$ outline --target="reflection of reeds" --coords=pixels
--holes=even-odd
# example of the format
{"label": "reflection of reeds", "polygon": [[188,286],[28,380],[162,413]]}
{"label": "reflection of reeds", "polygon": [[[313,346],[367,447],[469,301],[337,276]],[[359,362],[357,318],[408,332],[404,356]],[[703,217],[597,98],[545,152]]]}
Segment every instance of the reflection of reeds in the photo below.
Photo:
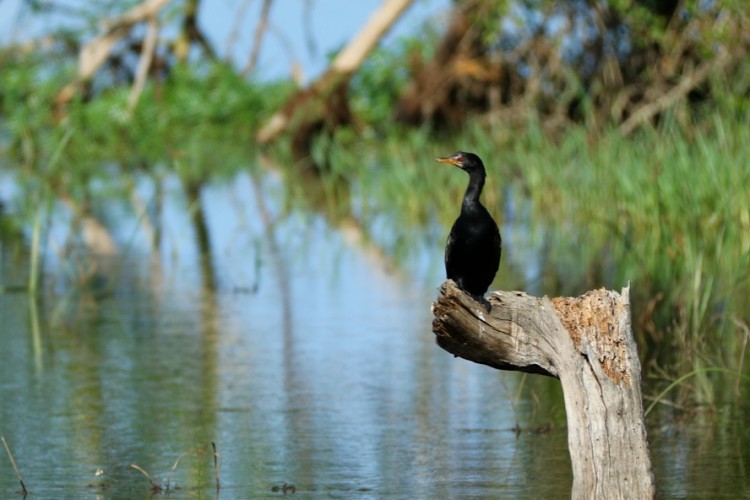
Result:
{"label": "reflection of reeds", "polygon": [[220,456],[217,451],[216,447],[215,442],[211,442],[213,452],[214,468],[214,472],[216,484],[216,489],[217,491],[221,489],[220,478],[219,474],[220,472],[220,467],[221,463]]}
{"label": "reflection of reeds", "polygon": [[[689,380],[693,398],[708,403],[724,397],[735,397],[709,367],[721,367],[735,372],[743,366],[746,335],[740,325],[749,322],[750,302],[750,194],[750,151],[745,146],[745,124],[725,118],[716,118],[693,130],[680,130],[666,122],[658,132],[643,132],[629,140],[608,132],[593,142],[583,128],[570,130],[564,137],[553,140],[532,126],[509,141],[491,131],[472,128],[440,145],[420,134],[386,138],[370,151],[339,151],[333,158],[349,166],[348,177],[354,181],[365,227],[376,230],[386,219],[385,249],[399,256],[418,246],[418,238],[430,237],[430,223],[440,226],[434,246],[442,245],[442,238],[459,205],[463,179],[431,164],[432,156],[458,149],[473,149],[486,159],[489,177],[484,202],[502,223],[505,203],[497,194],[508,191],[528,200],[533,209],[529,224],[541,226],[545,242],[540,260],[542,293],[575,295],[599,286],[616,287],[633,282],[634,326],[646,359],[664,367],[670,381],[684,373],[699,370]],[[525,248],[507,248],[507,257],[534,253]]]}
{"label": "reflection of reeds", "polygon": [[[540,218],[562,231],[551,265],[568,266],[567,279],[575,292],[586,286],[615,285],[633,281],[636,326],[657,355],[666,348],[672,359],[661,359],[676,363],[678,373],[706,366],[693,364],[702,358],[707,364],[734,368],[744,349],[742,332],[731,323],[731,317],[748,310],[748,277],[750,273],[750,249],[748,245],[750,190],[735,188],[750,183],[750,156],[742,144],[740,127],[724,128],[731,124],[719,124],[703,133],[692,131],[695,137],[667,128],[659,134],[644,134],[632,141],[611,136],[592,148],[583,134],[572,133],[558,146],[537,139],[526,146],[519,162],[535,173],[523,176],[535,205],[540,209]],[[710,391],[706,378],[697,377],[697,383]],[[702,399],[712,399],[712,395],[704,391]],[[651,302],[659,294],[662,301]]]}
{"label": "reflection of reeds", "polygon": [[[489,177],[482,200],[501,224],[505,220],[507,193],[530,207],[529,225],[544,242],[532,251],[519,245],[506,246],[497,285],[510,287],[509,276],[525,274],[509,267],[511,262],[536,259],[539,293],[576,295],[598,286],[618,287],[632,281],[634,325],[643,352],[649,361],[666,368],[671,381],[697,369],[714,366],[736,371],[743,369],[747,335],[742,326],[750,321],[750,210],[750,151],[746,146],[746,125],[743,120],[715,115],[692,130],[677,130],[665,116],[658,132],[642,131],[629,139],[604,131],[593,141],[584,128],[571,127],[563,137],[552,139],[532,122],[523,131],[468,126],[461,134],[437,138],[426,128],[377,132],[378,126],[359,134],[340,129],[331,141],[313,150],[313,156],[325,154],[328,167],[313,183],[298,172],[289,158],[283,158],[287,198],[282,207],[320,213],[358,247],[369,248],[379,263],[402,265],[426,254],[439,261],[446,233],[458,210],[466,179],[431,160],[458,149],[473,150],[485,159]],[[151,105],[148,89],[129,123],[111,123],[112,102],[94,100],[70,116],[72,126],[55,137],[28,136],[27,168],[18,169],[24,198],[33,204],[25,220],[32,233],[32,255],[28,289],[38,287],[44,227],[51,207],[66,192],[77,200],[96,198],[95,181],[106,184],[107,193],[129,199],[154,249],[159,249],[159,223],[149,229],[143,203],[133,197],[132,174],[126,165],[143,164],[143,176],[153,176],[157,191],[161,189],[161,179],[174,173],[183,181],[201,255],[211,255],[209,234],[199,193],[203,183],[247,168],[247,158],[256,153],[252,145],[238,144],[237,137],[252,136],[246,116],[225,115],[196,97],[195,85],[204,85],[206,95],[239,98],[240,109],[261,109],[272,104],[267,95],[250,92],[237,97],[235,81],[212,77],[203,82],[188,74],[174,81],[161,106]],[[703,401],[714,399],[713,388],[722,387],[715,372],[701,372],[689,379]],[[207,287],[216,286],[211,260],[201,259]],[[157,120],[156,109],[169,109],[169,116]],[[112,166],[111,158],[120,158],[124,164]]]}
{"label": "reflection of reeds", "polygon": [[35,294],[39,283],[41,250],[40,245],[42,227],[40,209],[35,212],[32,228],[32,239],[30,253],[29,276],[27,288],[30,295]]}

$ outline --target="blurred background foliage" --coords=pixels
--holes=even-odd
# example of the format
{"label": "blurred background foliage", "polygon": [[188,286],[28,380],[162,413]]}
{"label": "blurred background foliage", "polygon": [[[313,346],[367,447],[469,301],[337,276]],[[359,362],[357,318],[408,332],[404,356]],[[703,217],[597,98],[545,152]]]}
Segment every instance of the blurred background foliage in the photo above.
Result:
{"label": "blurred background foliage", "polygon": [[[490,168],[490,187],[484,200],[501,222],[509,222],[513,213],[528,209],[526,224],[539,234],[543,273],[523,285],[540,294],[580,294],[593,287],[620,287],[631,281],[635,324],[648,374],[669,379],[702,366],[720,366],[742,374],[750,319],[750,154],[747,137],[750,96],[750,7],[745,1],[647,0],[454,0],[439,22],[428,18],[421,29],[371,53],[346,83],[347,122],[331,119],[325,128],[304,128],[311,140],[297,141],[302,126],[269,143],[255,141],[257,130],[281,108],[292,106],[300,87],[294,77],[266,81],[217,55],[201,31],[200,0],[171,1],[119,38],[92,77],[80,78],[79,56],[106,25],[129,10],[150,2],[80,2],[74,5],[54,1],[26,1],[27,14],[42,19],[68,19],[36,37],[6,43],[0,50],[0,141],[4,168],[19,190],[14,199],[1,200],[0,237],[28,247],[39,210],[61,204],[79,220],[93,220],[106,235],[109,198],[139,214],[132,187],[146,177],[157,186],[167,176],[177,177],[196,203],[204,184],[249,169],[279,168],[291,194],[289,203],[324,213],[333,224],[354,224],[378,250],[407,266],[415,249],[441,245],[463,191],[463,180],[431,165],[431,158],[458,149],[475,150]],[[705,373],[706,382],[685,388],[685,398],[707,402],[733,396],[721,373]],[[143,81],[137,80],[151,20],[161,26]]]}

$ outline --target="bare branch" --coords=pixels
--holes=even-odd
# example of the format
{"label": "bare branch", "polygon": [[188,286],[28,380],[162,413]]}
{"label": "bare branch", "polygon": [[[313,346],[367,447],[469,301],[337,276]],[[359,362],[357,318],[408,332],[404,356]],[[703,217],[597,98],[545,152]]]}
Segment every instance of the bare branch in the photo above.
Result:
{"label": "bare branch", "polygon": [[359,67],[378,42],[411,3],[411,0],[385,0],[379,9],[374,13],[365,26],[346,46],[337,56],[332,64],[332,69],[337,72],[344,73],[352,73]]}
{"label": "bare branch", "polygon": [[253,72],[257,64],[257,61],[260,53],[263,37],[267,27],[270,14],[270,9],[272,4],[272,0],[264,0],[263,3],[260,18],[255,30],[253,44],[247,65],[243,70],[243,74],[247,75]]}
{"label": "bare branch", "polygon": [[650,120],[659,113],[674,105],[677,101],[683,98],[695,88],[703,83],[713,72],[722,68],[731,60],[726,52],[722,52],[716,59],[705,62],[691,73],[682,77],[676,85],[656,99],[641,106],[620,125],[619,131],[623,136],[627,136],[640,126]]}
{"label": "bare branch", "polygon": [[145,85],[150,67],[152,62],[156,47],[156,42],[158,38],[159,26],[157,19],[153,16],[148,22],[148,27],[139,62],[134,83],[128,101],[128,111],[132,112],[137,103]]}
{"label": "bare branch", "polygon": [[115,44],[128,33],[135,24],[155,17],[172,0],[146,0],[142,3],[137,5],[121,16],[103,22],[104,29],[103,33],[86,44],[81,50],[79,57],[79,64],[78,75],[81,80],[86,80],[90,78],[108,57]]}
{"label": "bare branch", "polygon": [[412,0],[384,0],[383,4],[370,18],[363,28],[336,57],[328,71],[309,87],[292,96],[283,107],[272,116],[269,120],[256,134],[256,140],[261,143],[268,143],[293,126],[304,131],[318,129],[318,124],[332,117],[330,121],[342,123],[348,115],[348,110],[342,110],[342,105],[346,106],[345,96],[351,76],[363,63],[376,44],[410,4]]}

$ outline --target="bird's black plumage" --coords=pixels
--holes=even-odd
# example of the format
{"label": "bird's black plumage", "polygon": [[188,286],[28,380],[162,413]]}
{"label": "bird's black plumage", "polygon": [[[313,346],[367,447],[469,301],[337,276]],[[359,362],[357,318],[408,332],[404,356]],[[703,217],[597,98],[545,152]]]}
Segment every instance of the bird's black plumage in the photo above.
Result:
{"label": "bird's black plumage", "polygon": [[479,199],[485,182],[486,174],[483,162],[476,154],[464,152],[458,152],[449,157],[437,158],[437,161],[457,166],[469,174],[469,182],[462,203],[461,212],[451,229],[445,248],[445,264],[448,279],[452,279],[463,290],[479,298],[483,296],[492,282],[498,269],[501,255],[501,239],[497,225]]}

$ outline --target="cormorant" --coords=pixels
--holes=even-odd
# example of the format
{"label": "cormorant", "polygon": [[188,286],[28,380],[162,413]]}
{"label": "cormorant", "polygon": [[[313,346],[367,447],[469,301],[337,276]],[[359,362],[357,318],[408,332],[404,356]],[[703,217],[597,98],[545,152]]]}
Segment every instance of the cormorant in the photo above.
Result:
{"label": "cormorant", "polygon": [[445,264],[448,279],[452,279],[460,288],[486,304],[483,298],[498,269],[501,256],[501,239],[497,225],[489,213],[479,200],[485,182],[486,174],[483,162],[477,155],[467,152],[456,152],[453,156],[436,158],[437,162],[448,163],[457,166],[469,174],[469,182],[463,200],[460,215],[453,225],[447,240],[445,251]]}

